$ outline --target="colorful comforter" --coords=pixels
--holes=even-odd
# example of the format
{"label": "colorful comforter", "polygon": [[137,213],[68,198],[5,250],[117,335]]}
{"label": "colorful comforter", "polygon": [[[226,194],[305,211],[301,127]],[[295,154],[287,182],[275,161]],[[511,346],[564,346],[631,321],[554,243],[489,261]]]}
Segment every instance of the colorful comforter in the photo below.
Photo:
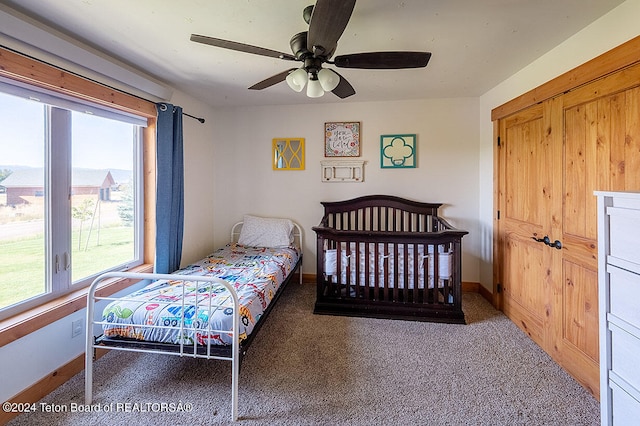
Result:
{"label": "colorful comforter", "polygon": [[225,287],[216,283],[196,282],[197,276],[214,276],[229,282],[236,290],[240,305],[239,335],[241,340],[249,335],[286,277],[292,272],[298,260],[299,254],[295,248],[273,248],[249,247],[236,244],[231,244],[216,251],[204,259],[174,273],[194,276],[194,281],[156,281],[133,293],[109,304],[103,311],[103,330],[106,337],[121,337],[154,342],[191,345],[196,344],[204,345],[208,344],[227,345],[232,341],[228,331],[232,329],[233,300]]}

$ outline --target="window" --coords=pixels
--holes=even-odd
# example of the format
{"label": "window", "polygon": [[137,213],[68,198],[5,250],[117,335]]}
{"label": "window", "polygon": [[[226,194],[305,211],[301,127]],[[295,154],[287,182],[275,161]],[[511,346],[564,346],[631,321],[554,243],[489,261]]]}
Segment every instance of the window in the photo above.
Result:
{"label": "window", "polygon": [[143,262],[144,250],[143,183],[141,179],[143,128],[148,119],[22,84],[18,85],[2,80],[0,86],[0,317],[6,317],[88,284],[103,271],[128,269]]}

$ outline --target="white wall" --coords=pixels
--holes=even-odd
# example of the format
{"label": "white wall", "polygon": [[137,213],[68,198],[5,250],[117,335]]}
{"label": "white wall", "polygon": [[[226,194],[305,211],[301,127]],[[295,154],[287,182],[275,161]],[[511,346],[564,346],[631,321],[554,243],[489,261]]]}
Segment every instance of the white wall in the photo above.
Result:
{"label": "white wall", "polygon": [[487,289],[492,289],[492,249],[491,238],[493,230],[493,129],[491,119],[491,110],[540,85],[639,35],[640,0],[628,0],[622,4],[503,82],[480,97],[480,139],[479,162],[479,232],[481,236],[480,267],[480,281]]}
{"label": "white wall", "polygon": [[[380,103],[344,103],[290,106],[241,107],[216,111],[219,126],[214,139],[215,241],[218,246],[228,240],[227,234],[221,233],[247,213],[266,216],[290,217],[303,226],[305,239],[304,273],[315,273],[315,233],[310,229],[321,221],[323,210],[320,201],[334,201],[370,194],[392,194],[420,201],[444,203],[440,213],[457,227],[470,232],[463,239],[463,280],[479,281],[478,250],[480,243],[478,232],[478,144],[479,136],[477,118],[479,113],[478,98],[403,101]],[[320,161],[324,159],[324,123],[331,121],[361,121],[361,159],[366,161],[363,183],[329,183],[321,181]],[[380,169],[380,134],[417,133],[417,167],[413,169]],[[272,138],[301,137],[306,139],[305,171],[273,171],[271,161]]]}

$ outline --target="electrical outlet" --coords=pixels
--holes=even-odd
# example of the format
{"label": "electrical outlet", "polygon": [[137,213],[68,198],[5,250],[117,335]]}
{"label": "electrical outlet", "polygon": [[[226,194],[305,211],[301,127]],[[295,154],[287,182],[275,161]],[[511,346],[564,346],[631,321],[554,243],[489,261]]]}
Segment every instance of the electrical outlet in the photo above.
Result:
{"label": "electrical outlet", "polygon": [[73,321],[72,324],[72,338],[82,334],[83,326],[83,322],[80,318],[79,320]]}

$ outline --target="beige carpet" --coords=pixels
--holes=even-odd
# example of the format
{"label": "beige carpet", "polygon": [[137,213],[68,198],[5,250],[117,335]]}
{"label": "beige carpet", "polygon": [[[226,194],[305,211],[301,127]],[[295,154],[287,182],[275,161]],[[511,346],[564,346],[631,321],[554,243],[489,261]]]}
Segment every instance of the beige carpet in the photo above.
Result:
{"label": "beige carpet", "polygon": [[[291,283],[254,341],[243,363],[240,378],[239,424],[248,425],[599,425],[599,403],[556,364],[512,323],[477,294],[464,294],[463,305],[468,325],[458,325],[312,315],[315,286]],[[10,425],[197,425],[230,423],[230,362],[182,358],[173,356],[129,353],[112,351],[96,363],[94,377],[94,403],[112,407],[113,412],[75,413],[69,412],[84,402],[84,373],[79,374],[40,402],[38,406],[68,412],[24,414],[13,420]],[[172,408],[189,410],[173,412]]]}

